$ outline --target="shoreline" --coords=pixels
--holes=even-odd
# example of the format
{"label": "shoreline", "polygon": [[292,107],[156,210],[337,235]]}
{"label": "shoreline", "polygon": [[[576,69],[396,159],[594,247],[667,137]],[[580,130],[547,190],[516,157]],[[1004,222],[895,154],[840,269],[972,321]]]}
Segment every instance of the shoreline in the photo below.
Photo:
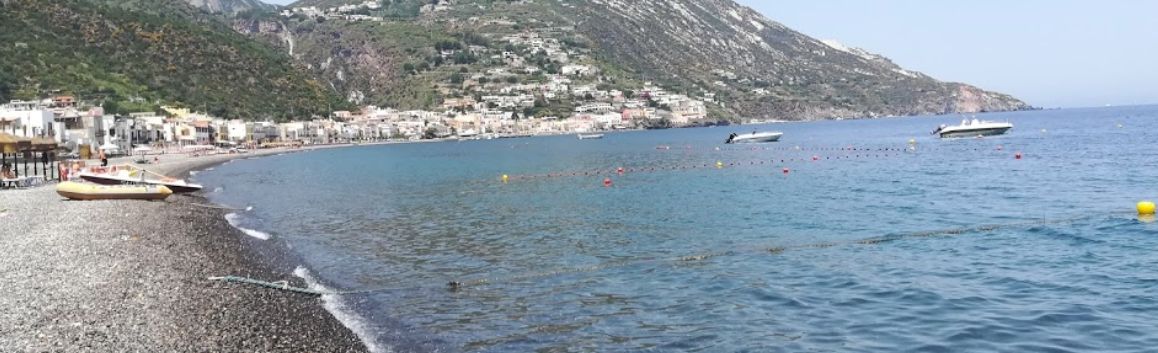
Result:
{"label": "shoreline", "polygon": [[[5,310],[0,317],[0,351],[226,351],[367,352],[369,347],[355,333],[326,308],[325,298],[208,280],[210,276],[237,275],[274,281],[282,279],[295,286],[307,286],[306,280],[294,275],[298,257],[279,243],[255,239],[230,225],[224,217],[230,210],[196,206],[208,202],[204,195],[177,195],[164,202],[120,201],[63,201],[50,186],[0,192],[0,220],[8,230],[0,238],[0,250],[10,254],[0,259],[0,279],[13,288],[0,299]],[[232,160],[356,145],[331,145],[312,148],[264,150],[238,155],[182,156],[142,167],[165,174],[186,177],[193,171],[202,170]],[[109,163],[132,162],[130,157]]]}

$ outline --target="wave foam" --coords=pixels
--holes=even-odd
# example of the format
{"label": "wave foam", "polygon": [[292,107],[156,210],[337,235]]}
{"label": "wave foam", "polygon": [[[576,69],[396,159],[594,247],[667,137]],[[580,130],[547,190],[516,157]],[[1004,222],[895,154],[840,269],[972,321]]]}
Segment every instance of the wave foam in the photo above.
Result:
{"label": "wave foam", "polygon": [[[338,295],[334,294],[322,294],[323,308],[358,337],[370,352],[377,353],[382,353],[391,352],[394,350],[380,346],[374,338],[373,332],[367,324],[365,319],[356,313],[345,304]],[[306,268],[299,266],[294,269],[293,274],[305,281],[310,289],[328,292],[332,292],[333,290],[322,285],[313,277]]]}
{"label": "wave foam", "polygon": [[251,229],[245,228],[240,226],[238,220],[240,217],[235,213],[229,213],[225,215],[225,218],[230,225],[247,235],[261,240],[269,240],[272,236],[267,233]]}

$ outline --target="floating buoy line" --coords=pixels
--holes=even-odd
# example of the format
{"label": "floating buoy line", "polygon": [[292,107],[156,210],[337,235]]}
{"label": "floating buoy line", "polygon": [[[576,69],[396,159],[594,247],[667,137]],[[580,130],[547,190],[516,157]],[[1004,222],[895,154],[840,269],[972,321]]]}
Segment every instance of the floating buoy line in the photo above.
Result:
{"label": "floating buoy line", "polygon": [[[579,177],[598,177],[621,176],[628,174],[653,173],[676,171],[716,169],[731,169],[741,167],[771,166],[773,171],[780,170],[789,170],[788,164],[874,159],[879,158],[896,158],[918,152],[914,143],[904,148],[885,147],[865,148],[843,147],[778,147],[774,148],[760,147],[746,149],[738,148],[719,148],[715,151],[796,151],[804,154],[792,154],[776,157],[752,158],[727,161],[723,159],[714,158],[702,163],[691,163],[687,162],[668,164],[653,163],[644,165],[626,166],[622,165],[614,167],[550,172],[534,174],[503,174],[498,177],[499,182],[506,184],[514,182]],[[961,151],[994,151],[1004,153],[1002,144],[993,148],[966,148]],[[1022,151],[1013,152],[1012,159],[1019,160],[1023,158]],[[833,154],[821,154],[812,152],[838,152]],[[688,150],[693,150],[689,145]]]}
{"label": "floating buoy line", "polygon": [[721,160],[707,163],[689,163],[666,165],[648,165],[625,167],[613,167],[584,170],[561,171],[538,174],[501,174],[498,179],[501,183],[509,183],[519,181],[524,181],[578,177],[621,176],[627,174],[654,173],[673,171],[708,169],[729,169],[741,167],[755,167],[765,165],[777,167],[787,164],[794,163],[880,158],[901,157],[901,153],[886,153],[882,154],[864,154],[829,156],[789,157],[762,159],[752,159],[726,162]]}
{"label": "floating buoy line", "polygon": [[434,290],[460,291],[475,287],[517,284],[545,278],[602,271],[610,269],[652,264],[666,264],[675,265],[707,261],[722,257],[743,256],[779,255],[786,252],[849,246],[877,246],[905,240],[940,237],[948,237],[991,232],[1007,229],[1029,228],[1046,225],[1068,224],[1078,221],[1114,217],[1110,215],[1085,215],[1075,217],[1056,219],[1048,219],[1000,224],[992,224],[924,231],[898,233],[851,240],[826,242],[781,246],[762,246],[686,255],[682,256],[642,257],[608,262],[596,265],[537,272],[501,277],[491,277],[457,280],[437,284],[406,286],[391,286],[346,290],[329,290],[290,286],[287,281],[267,281],[238,276],[209,277],[207,280],[250,285],[308,295],[354,295],[393,291]]}

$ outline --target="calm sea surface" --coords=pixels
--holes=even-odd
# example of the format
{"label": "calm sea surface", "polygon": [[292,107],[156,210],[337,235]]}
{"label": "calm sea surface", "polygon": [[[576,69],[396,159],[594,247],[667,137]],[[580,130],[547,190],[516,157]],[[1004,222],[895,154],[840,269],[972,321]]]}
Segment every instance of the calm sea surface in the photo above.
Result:
{"label": "calm sea surface", "polygon": [[[938,124],[959,122],[960,117],[905,118],[613,133],[600,140],[577,140],[574,136],[357,147],[316,151],[234,162],[198,175],[217,203],[254,209],[236,215],[240,226],[265,232],[300,254],[310,272],[328,287],[339,289],[391,288],[371,293],[339,296],[379,346],[403,351],[530,352],[796,352],[1005,351],[1028,352],[1154,352],[1158,347],[1158,224],[1137,221],[1133,203],[1158,196],[1158,106],[986,114],[978,118],[1012,121],[1016,127],[1006,136],[977,139],[937,140],[928,134]],[[784,131],[779,143],[738,146],[721,144],[730,132]],[[451,280],[465,283],[459,290],[448,290]]]}

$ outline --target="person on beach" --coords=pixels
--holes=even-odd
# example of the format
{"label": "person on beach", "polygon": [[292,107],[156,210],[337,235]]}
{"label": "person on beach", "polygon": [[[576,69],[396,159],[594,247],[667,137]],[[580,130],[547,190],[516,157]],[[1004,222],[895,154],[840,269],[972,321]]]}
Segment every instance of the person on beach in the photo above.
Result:
{"label": "person on beach", "polygon": [[14,173],[10,164],[8,163],[4,163],[0,169],[0,178],[7,179],[14,179],[15,177]]}
{"label": "person on beach", "polygon": [[98,158],[100,159],[102,168],[103,167],[107,167],[108,163],[107,157],[105,152],[103,149],[99,149],[101,150],[98,150]]}

